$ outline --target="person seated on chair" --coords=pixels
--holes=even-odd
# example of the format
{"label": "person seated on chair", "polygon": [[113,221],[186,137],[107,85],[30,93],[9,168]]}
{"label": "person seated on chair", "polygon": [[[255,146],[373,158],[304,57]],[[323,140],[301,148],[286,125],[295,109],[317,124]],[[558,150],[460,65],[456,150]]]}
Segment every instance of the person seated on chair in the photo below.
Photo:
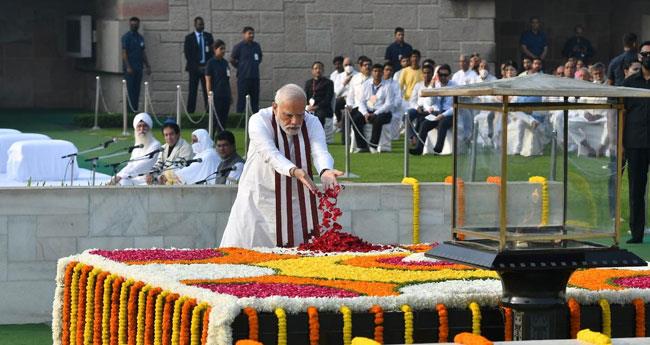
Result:
{"label": "person seated on chair", "polygon": [[140,113],[133,119],[134,137],[134,149],[131,151],[130,162],[119,172],[115,176],[108,184],[114,185],[118,184],[123,185],[144,185],[146,182],[144,176],[137,176],[149,172],[155,163],[159,154],[160,142],[152,135],[151,130],[153,123],[152,118],[146,113]]}
{"label": "person seated on chair", "polygon": [[390,123],[392,115],[393,88],[391,84],[383,79],[383,65],[379,64],[372,65],[371,74],[372,78],[364,83],[363,91],[358,111],[353,119],[356,125],[362,130],[362,126],[366,123],[372,124],[372,132],[369,145],[372,153],[376,152],[383,127],[383,125]]}
{"label": "person seated on chair", "polygon": [[217,136],[216,141],[217,151],[221,161],[217,169],[217,173],[215,177],[215,184],[219,184],[234,185],[238,184],[241,175],[244,167],[244,159],[237,154],[236,149],[235,137],[232,132],[224,131]]}
{"label": "person seated on chair", "polygon": [[174,171],[175,178],[178,183],[185,184],[194,184],[197,182],[210,178],[217,169],[221,161],[214,148],[214,143],[210,138],[209,132],[204,129],[199,129],[192,132],[192,143],[191,147],[194,154],[193,162],[182,168]]}
{"label": "person seated on chair", "polygon": [[[430,130],[437,128],[438,132],[436,143],[434,147],[434,152],[438,153],[442,152],[443,147],[448,129],[452,128],[453,122],[453,97],[449,96],[439,96],[434,97],[433,112],[426,117],[419,130],[418,136],[419,138],[416,147],[410,150],[410,154],[421,155],[424,148],[424,143]],[[437,76],[441,87],[455,86],[456,84],[450,80],[451,69],[448,64],[444,64],[439,67]]]}
{"label": "person seated on chair", "polygon": [[[154,165],[151,171],[146,178],[148,184],[153,184],[155,180],[158,184],[166,184],[170,175],[164,173],[172,169],[185,161],[190,160],[193,156],[192,147],[185,140],[181,138],[180,132],[180,128],[174,120],[166,120],[163,125],[162,132],[164,137],[165,143],[162,147],[161,153],[157,161]],[[174,183],[170,179],[169,183]]]}
{"label": "person seated on chair", "polygon": [[433,79],[433,66],[429,64],[423,64],[422,71],[424,80],[415,85],[409,101],[409,108],[407,111],[411,125],[408,125],[406,129],[407,137],[412,145],[415,145],[417,140],[416,135],[419,128],[425,117],[433,113],[433,109],[434,97],[426,97],[420,96],[420,92],[422,89],[435,87],[435,83]]}

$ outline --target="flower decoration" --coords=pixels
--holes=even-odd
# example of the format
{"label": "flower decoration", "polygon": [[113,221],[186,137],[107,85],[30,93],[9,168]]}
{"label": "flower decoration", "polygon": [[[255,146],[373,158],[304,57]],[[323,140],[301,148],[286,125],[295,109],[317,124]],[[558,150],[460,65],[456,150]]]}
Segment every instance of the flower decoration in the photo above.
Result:
{"label": "flower decoration", "polygon": [[402,305],[401,309],[404,314],[404,324],[405,328],[404,335],[404,340],[405,344],[413,344],[414,341],[413,336],[413,313],[411,307],[406,304]]}
{"label": "flower decoration", "polygon": [[577,332],[577,339],[584,342],[595,345],[611,345],[611,338],[604,334],[597,332],[592,331],[589,329],[585,329]]}
{"label": "flower decoration", "polygon": [[636,337],[646,337],[646,330],[645,323],[646,325],[645,308],[645,303],[642,299],[638,298],[633,300],[633,304],[635,308],[635,333]]}
{"label": "flower decoration", "polygon": [[611,327],[611,312],[609,302],[605,299],[600,299],[599,304],[601,308],[602,318],[601,316],[602,322],[602,333],[610,337],[612,332]]}
{"label": "flower decoration", "polygon": [[437,304],[436,308],[438,315],[438,343],[446,343],[448,339],[449,334],[448,317],[448,312],[444,304]]}
{"label": "flower decoration", "polygon": [[419,183],[417,179],[409,177],[405,177],[402,181],[403,184],[407,184],[412,186],[412,191],[413,195],[412,200],[413,217],[412,224],[412,244],[420,244],[420,237],[419,232],[420,226],[419,222],[420,208],[420,192]]}
{"label": "flower decoration", "polygon": [[580,306],[574,298],[570,298],[567,303],[568,305],[570,317],[570,338],[575,339],[577,338],[577,335],[580,329],[581,319]]}
{"label": "flower decoration", "polygon": [[472,315],[472,333],[476,335],[480,335],[481,333],[481,319],[482,319],[479,305],[475,302],[471,302],[469,305]]}
{"label": "flower decoration", "polygon": [[316,307],[310,306],[307,310],[308,317],[309,331],[309,335],[310,345],[319,345],[320,333],[320,326],[319,322],[318,311]]}
{"label": "flower decoration", "polygon": [[542,188],[542,194],[541,215],[540,226],[548,225],[549,217],[549,202],[548,183],[547,179],[541,176],[533,176],[529,178],[529,183],[537,183],[541,184]]}
{"label": "flower decoration", "polygon": [[493,343],[486,338],[480,335],[473,333],[465,332],[457,334],[454,338],[454,343],[466,345],[492,345]]}

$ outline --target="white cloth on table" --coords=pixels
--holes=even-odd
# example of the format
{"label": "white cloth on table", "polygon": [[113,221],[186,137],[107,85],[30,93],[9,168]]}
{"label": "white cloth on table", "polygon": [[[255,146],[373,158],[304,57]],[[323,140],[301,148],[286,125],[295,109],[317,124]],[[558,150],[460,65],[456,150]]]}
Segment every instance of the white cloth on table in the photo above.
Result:
{"label": "white cloth on table", "polygon": [[73,143],[63,140],[37,139],[35,140],[23,140],[14,142],[8,150],[7,173],[8,178],[17,181],[25,181],[29,180],[38,181],[44,181],[62,179],[66,178],[70,180],[70,174],[73,173],[73,179],[77,178],[79,171],[76,160],[74,162],[73,169],[70,168],[68,159],[62,159],[61,157],[78,151]]}
{"label": "white cloth on table", "polygon": [[8,156],[7,152],[13,143],[24,140],[48,140],[51,138],[48,136],[43,134],[31,133],[18,133],[14,134],[0,135],[0,173],[5,173],[7,170],[7,164]]}
{"label": "white cloth on table", "polygon": [[[220,247],[240,247],[244,248],[259,247],[276,247],[276,172],[284,177],[289,175],[290,169],[296,166],[295,161],[287,159],[277,148],[274,140],[275,136],[272,122],[273,112],[271,107],[260,110],[249,119],[249,136],[251,140],[244,169],[240,179],[237,196],[230,213],[229,219],[221,241]],[[333,168],[333,159],[327,149],[323,128],[318,118],[306,112],[303,124],[307,128],[311,150],[311,157],[316,171]],[[293,219],[288,221],[293,223],[295,243],[302,243],[301,220],[299,209],[297,186],[300,182],[292,177],[291,182]]]}

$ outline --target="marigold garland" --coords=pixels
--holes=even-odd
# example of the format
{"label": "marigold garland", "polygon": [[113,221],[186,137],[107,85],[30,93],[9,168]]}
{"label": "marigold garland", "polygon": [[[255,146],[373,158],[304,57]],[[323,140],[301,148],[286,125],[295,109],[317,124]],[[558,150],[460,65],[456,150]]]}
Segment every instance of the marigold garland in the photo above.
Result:
{"label": "marigold garland", "polygon": [[463,332],[458,334],[454,338],[454,343],[462,344],[467,345],[492,345],[492,342],[486,338],[480,335],[472,333],[467,332]]}
{"label": "marigold garland", "polygon": [[567,303],[568,305],[570,316],[570,338],[576,339],[578,333],[580,329],[581,317],[580,306],[578,302],[574,298],[570,298]]}
{"label": "marigold garland", "polygon": [[144,282],[138,281],[131,286],[129,290],[128,298],[127,303],[127,340],[126,344],[131,345],[136,345],[136,341],[138,317],[138,298],[140,291],[144,286]]}
{"label": "marigold garland", "polygon": [[283,308],[276,308],[275,311],[275,315],[277,316],[278,322],[278,330],[277,345],[287,345],[287,325],[286,314]]}
{"label": "marigold garland", "polygon": [[92,344],[102,344],[102,327],[103,323],[102,314],[104,306],[104,286],[106,278],[111,274],[105,271],[99,274],[96,279],[94,299],[93,326],[93,335]]}
{"label": "marigold garland", "polygon": [[260,340],[259,339],[259,326],[257,313],[255,309],[250,307],[246,307],[243,311],[247,315],[248,319],[249,333],[248,339],[256,341]]}
{"label": "marigold garland", "polygon": [[409,305],[405,304],[400,308],[404,315],[404,329],[405,327],[404,336],[404,340],[405,344],[413,344],[414,341],[413,336],[413,314],[412,309]]}
{"label": "marigold garland", "polygon": [[644,300],[640,298],[637,298],[632,301],[635,308],[635,337],[646,337],[646,330],[645,323],[646,325],[645,310],[645,304]]}
{"label": "marigold garland", "polygon": [[363,337],[356,337],[352,339],[351,345],[380,345],[381,343],[371,339]]}
{"label": "marigold garland", "polygon": [[243,340],[239,340],[234,344],[237,345],[263,345],[261,342],[255,341],[249,339],[245,339]]}
{"label": "marigold garland", "polygon": [[146,285],[138,292],[138,303],[136,320],[137,326],[136,325],[135,345],[144,345],[145,322],[146,314],[146,307],[148,292],[152,287],[150,285]]}
{"label": "marigold garland", "polygon": [[351,345],[352,335],[352,311],[346,306],[344,305],[340,307],[340,311],[343,316],[343,331],[342,329],[343,337],[343,345]]}
{"label": "marigold garland", "polygon": [[187,298],[189,299],[183,304],[181,314],[180,322],[179,345],[190,345],[191,337],[191,324],[193,311],[197,304],[195,299],[191,299]]}
{"label": "marigold garland", "polygon": [[75,345],[76,343],[77,317],[79,297],[79,282],[81,271],[84,266],[82,263],[78,263],[75,267],[73,272],[73,276],[71,281],[70,318],[69,337],[69,341],[68,341],[70,345]]}
{"label": "marigold garland", "polygon": [[417,179],[410,177],[406,177],[402,179],[402,184],[407,184],[412,186],[412,205],[413,213],[412,228],[413,226],[412,235],[412,244],[420,244],[420,190],[419,182]]}
{"label": "marigold garland", "polygon": [[374,314],[374,340],[382,345],[385,342],[383,337],[384,333],[384,329],[383,325],[384,321],[384,317],[383,308],[377,304],[370,308],[370,312]]}
{"label": "marigold garland", "polygon": [[310,345],[319,345],[320,335],[320,327],[319,320],[318,311],[316,307],[310,306],[307,310],[308,317],[309,331],[309,335]]}
{"label": "marigold garland", "polygon": [[65,273],[64,284],[63,302],[62,323],[62,330],[61,341],[63,345],[68,345],[70,341],[71,301],[71,295],[73,276],[75,272],[75,267],[79,264],[76,262],[70,262],[66,267]]}
{"label": "marigold garland", "polygon": [[93,270],[93,266],[85,265],[81,270],[79,280],[78,303],[77,319],[76,330],[76,335],[75,344],[80,345],[84,345],[84,335],[86,315],[87,283],[89,274]]}
{"label": "marigold garland", "polygon": [[501,186],[501,177],[499,176],[488,176],[486,180],[487,183],[490,183],[495,184],[499,186]]}
{"label": "marigold garland", "polygon": [[200,345],[200,343],[202,336],[201,328],[202,324],[202,319],[201,321],[202,316],[205,317],[204,311],[207,309],[208,305],[205,301],[197,306],[193,309],[191,317],[190,336],[190,345]]}
{"label": "marigold garland", "polygon": [[110,345],[110,328],[111,308],[112,304],[111,300],[112,290],[113,283],[117,276],[113,274],[109,274],[104,281],[102,303],[101,331],[101,341],[96,341],[97,344]]}
{"label": "marigold garland", "polygon": [[169,345],[171,342],[171,337],[173,329],[172,321],[175,301],[179,298],[179,295],[174,293],[166,296],[163,311],[162,323],[161,342],[162,345]]}
{"label": "marigold garland", "polygon": [[595,345],[611,345],[611,338],[605,334],[593,331],[589,329],[585,329],[580,331],[579,331],[577,335],[577,339],[584,342]]}
{"label": "marigold garland", "polygon": [[482,318],[480,309],[479,305],[475,302],[471,302],[469,305],[472,315],[472,333],[476,335],[481,335],[481,320]]}
{"label": "marigold garland", "polygon": [[608,336],[609,337],[611,337],[612,332],[611,325],[611,311],[609,302],[605,299],[600,299],[599,304],[601,308],[602,318],[602,333]]}
{"label": "marigold garland", "polygon": [[156,298],[155,306],[154,325],[154,336],[153,345],[161,345],[162,343],[163,314],[163,310],[166,303],[166,298],[169,294],[169,291],[162,291]]}
{"label": "marigold garland", "polygon": [[529,178],[529,183],[538,183],[542,185],[542,192],[541,199],[542,197],[541,212],[541,216],[540,225],[543,226],[548,225],[549,217],[549,199],[548,186],[548,182],[546,178],[541,176],[533,176]]}
{"label": "marigold garland", "polygon": [[133,279],[129,279],[123,283],[120,290],[119,304],[118,327],[118,339],[119,345],[127,344],[128,338],[127,330],[128,314],[128,298],[130,291],[131,286],[136,283]]}
{"label": "marigold garland", "polygon": [[158,295],[162,292],[162,289],[158,287],[149,290],[147,294],[146,306],[145,307],[145,322],[144,341],[144,345],[153,345],[155,334],[155,319],[157,314],[156,311],[156,304]]}
{"label": "marigold garland", "polygon": [[85,313],[84,328],[80,344],[89,345],[93,342],[93,322],[95,310],[95,302],[94,298],[95,294],[95,284],[97,275],[101,272],[99,268],[95,268],[89,273],[86,286],[86,298]]}
{"label": "marigold garland", "polygon": [[438,315],[438,343],[447,343],[449,334],[448,317],[448,312],[444,304],[436,304],[436,308]]}
{"label": "marigold garland", "polygon": [[110,335],[109,344],[112,345],[118,345],[119,343],[118,334],[119,336],[119,321],[120,299],[122,287],[124,283],[124,279],[122,277],[118,277],[113,281],[111,301],[110,326],[109,324]]}
{"label": "marigold garland", "polygon": [[211,308],[212,307],[208,306],[206,311],[203,316],[202,334],[201,339],[201,343],[202,345],[206,345],[207,343],[208,330],[209,322],[209,317],[211,312]]}
{"label": "marigold garland", "polygon": [[172,319],[171,345],[179,345],[180,337],[181,315],[183,306],[189,298],[186,296],[182,296],[174,302],[174,309]]}
{"label": "marigold garland", "polygon": [[505,323],[504,321],[504,340],[507,341],[512,341],[513,339],[513,324],[512,309],[508,307],[503,307]]}

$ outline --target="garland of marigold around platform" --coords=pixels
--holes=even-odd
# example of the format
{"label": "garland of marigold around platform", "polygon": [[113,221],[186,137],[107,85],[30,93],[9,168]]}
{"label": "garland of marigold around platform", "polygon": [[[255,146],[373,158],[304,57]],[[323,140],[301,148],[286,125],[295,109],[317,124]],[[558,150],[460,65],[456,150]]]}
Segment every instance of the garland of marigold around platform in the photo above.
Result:
{"label": "garland of marigold around platform", "polygon": [[540,225],[543,226],[548,225],[549,217],[549,199],[548,186],[548,182],[546,178],[541,176],[533,176],[529,178],[529,183],[538,183],[542,185],[541,196],[542,201],[541,206],[541,216]]}
{"label": "garland of marigold around platform", "polygon": [[479,305],[475,302],[471,302],[469,305],[469,309],[471,310],[472,316],[472,333],[476,335],[481,335],[481,320],[482,318],[480,309]]}
{"label": "garland of marigold around platform", "polygon": [[92,343],[93,327],[93,322],[95,311],[94,307],[95,305],[95,284],[97,276],[102,271],[95,267],[89,274],[87,281],[86,288],[86,295],[85,318],[85,322],[83,332],[83,337],[79,343],[85,345],[89,345]]}
{"label": "garland of marigold around platform", "polygon": [[646,325],[645,308],[645,303],[643,299],[639,298],[633,300],[633,304],[635,308],[635,337],[646,337],[646,330],[645,323]]}
{"label": "garland of marigold around platform", "polygon": [[340,311],[343,316],[343,331],[342,329],[343,337],[343,345],[350,345],[352,340],[352,311],[346,306],[344,305],[340,307]]}
{"label": "garland of marigold around platform", "polygon": [[382,307],[378,305],[374,305],[369,311],[374,314],[374,325],[375,323],[374,332],[374,340],[382,345],[384,342],[383,333],[384,335],[384,329],[383,325],[384,321],[383,311]]}
{"label": "garland of marigold around platform", "polygon": [[448,312],[444,304],[436,304],[436,308],[438,315],[438,343],[447,343],[449,334],[448,317]]}
{"label": "garland of marigold around platform", "polygon": [[171,336],[171,345],[179,345],[180,341],[181,319],[183,306],[189,298],[186,296],[182,296],[177,299],[174,303],[171,326],[172,327]]}
{"label": "garland of marigold around platform", "polygon": [[280,345],[287,345],[287,323],[286,314],[283,308],[276,308],[275,311],[275,315],[277,316],[278,322],[278,331],[277,344]]}
{"label": "garland of marigold around platform", "polygon": [[413,344],[414,341],[413,336],[413,315],[412,308],[406,304],[401,306],[401,310],[404,314],[404,340],[405,344]]}
{"label": "garland of marigold around platform", "polygon": [[466,345],[492,345],[493,343],[489,340],[483,336],[467,332],[463,332],[458,334],[454,338],[454,343]]}
{"label": "garland of marigold around platform", "polygon": [[208,303],[202,302],[197,306],[193,309],[191,317],[190,338],[190,345],[200,345],[203,337],[202,334],[202,328],[203,324],[202,319],[208,316],[205,312],[208,308]]}
{"label": "garland of marigold around platform", "polygon": [[71,284],[70,312],[69,330],[68,337],[68,343],[72,345],[76,343],[77,314],[78,310],[79,292],[79,281],[81,270],[85,265],[79,262],[75,267],[73,273]]}
{"label": "garland of marigold around platform", "polygon": [[593,331],[589,329],[586,329],[579,331],[577,335],[577,339],[581,341],[589,344],[598,345],[611,345],[611,338],[605,334]]}
{"label": "garland of marigold around platform", "polygon": [[412,244],[420,244],[420,189],[419,182],[417,179],[410,177],[405,177],[402,181],[403,184],[407,184],[412,186],[412,201],[413,217],[412,224],[413,222],[412,239]]}
{"label": "garland of marigold around platform", "polygon": [[310,345],[319,345],[320,337],[320,327],[319,320],[318,311],[316,307],[310,306],[307,310],[308,317],[309,333],[309,337]]}
{"label": "garland of marigold around platform", "polygon": [[573,298],[568,299],[568,306],[570,317],[570,338],[576,339],[578,333],[580,329],[580,320],[581,316],[579,303]]}
{"label": "garland of marigold around platform", "polygon": [[127,329],[128,315],[128,296],[130,292],[130,287],[136,282],[132,279],[127,279],[122,285],[120,290],[119,301],[118,329],[118,344],[122,345],[127,343],[128,339]]}
{"label": "garland of marigold around platform", "polygon": [[136,319],[135,345],[144,345],[145,328],[146,316],[147,298],[149,290],[152,288],[150,285],[146,285],[138,292],[138,299]]}
{"label": "garland of marigold around platform", "polygon": [[601,299],[600,298],[599,303],[601,309],[602,317],[602,333],[608,336],[609,337],[611,337],[612,332],[611,325],[611,311],[609,302],[605,299]]}
{"label": "garland of marigold around platform", "polygon": [[513,324],[512,309],[508,307],[504,307],[503,309],[504,315],[504,340],[507,341],[512,341],[513,339]]}
{"label": "garland of marigold around platform", "polygon": [[254,308],[247,307],[242,310],[247,315],[248,319],[249,334],[248,339],[255,341],[259,341],[259,324],[257,312]]}

